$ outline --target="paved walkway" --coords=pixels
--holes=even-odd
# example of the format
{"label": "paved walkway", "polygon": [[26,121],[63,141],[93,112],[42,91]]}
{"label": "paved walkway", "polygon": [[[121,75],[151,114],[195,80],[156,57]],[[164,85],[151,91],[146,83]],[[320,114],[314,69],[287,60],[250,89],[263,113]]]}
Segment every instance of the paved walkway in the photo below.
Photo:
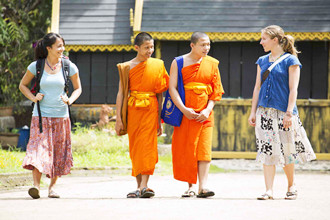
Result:
{"label": "paved walkway", "polygon": [[[185,199],[180,198],[181,193],[185,190],[185,184],[175,180],[170,176],[151,176],[150,187],[156,191],[156,197],[152,199],[125,199],[127,192],[133,190],[135,186],[134,178],[127,176],[115,176],[95,174],[86,171],[85,176],[70,175],[60,178],[57,187],[57,192],[61,195],[61,199],[47,199],[47,190],[43,189],[41,193],[42,199],[32,200],[27,194],[27,188],[22,188],[0,193],[0,220],[23,220],[54,219],[58,220],[75,219],[83,220],[120,219],[207,219],[253,219],[282,220],[286,219],[313,220],[323,220],[330,219],[330,174],[299,172],[296,176],[296,181],[300,196],[294,201],[287,201],[283,199],[286,192],[286,178],[282,172],[277,172],[274,188],[274,201],[259,201],[254,199],[264,191],[263,174],[259,171],[222,173],[209,175],[209,188],[215,191],[215,197],[208,199],[189,198]],[[44,176],[43,181],[48,181]]]}
{"label": "paved walkway", "polygon": [[[225,170],[249,171],[262,171],[263,167],[261,163],[257,162],[255,161],[257,160],[236,159],[220,159],[218,160],[212,160],[212,162],[211,163]],[[298,172],[305,171],[319,172],[330,173],[330,161],[315,160],[304,164],[296,164],[294,169]],[[276,168],[278,172],[283,172],[282,168],[277,166]]]}

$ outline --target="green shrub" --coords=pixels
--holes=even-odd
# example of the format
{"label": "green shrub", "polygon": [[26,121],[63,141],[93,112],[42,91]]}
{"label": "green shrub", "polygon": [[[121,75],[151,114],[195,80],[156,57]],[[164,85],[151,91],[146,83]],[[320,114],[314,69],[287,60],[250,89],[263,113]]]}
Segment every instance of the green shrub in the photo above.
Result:
{"label": "green shrub", "polygon": [[22,100],[23,96],[18,89],[19,82],[24,74],[29,63],[33,61],[33,51],[32,44],[46,33],[50,23],[52,0],[42,0],[0,0],[0,80],[0,105],[12,105]]}

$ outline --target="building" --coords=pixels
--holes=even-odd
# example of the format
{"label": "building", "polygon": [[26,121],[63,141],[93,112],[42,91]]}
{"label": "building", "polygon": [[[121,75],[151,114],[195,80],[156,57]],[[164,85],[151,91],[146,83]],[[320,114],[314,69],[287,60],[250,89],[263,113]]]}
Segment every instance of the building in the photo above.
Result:
{"label": "building", "polygon": [[[220,60],[220,71],[225,92],[224,99],[215,107],[216,121],[213,150],[223,152],[215,155],[225,157],[229,152],[229,157],[238,156],[238,152],[255,152],[254,135],[253,129],[247,125],[253,88],[255,82],[256,68],[255,62],[264,52],[259,44],[260,36],[260,31],[263,27],[273,24],[281,25],[287,33],[295,37],[298,50],[303,52],[298,56],[303,65],[298,94],[298,106],[300,115],[315,151],[330,159],[330,136],[330,85],[329,62],[330,18],[330,2],[326,0],[310,1],[312,0],[295,1],[285,0],[281,1],[267,0],[254,1],[250,0],[215,0],[205,1],[189,0],[100,0],[96,1],[88,0],[53,0],[53,9],[52,30],[61,34],[66,41],[66,48],[70,53],[70,59],[78,65],[84,92],[76,104],[114,104],[118,87],[118,75],[116,64],[134,57],[132,39],[141,31],[149,32],[155,39],[155,56],[164,60],[168,72],[170,64],[174,57],[189,51],[189,41],[191,33],[195,31],[203,31],[207,33],[212,41],[210,55]],[[247,157],[248,153],[243,156]]]}

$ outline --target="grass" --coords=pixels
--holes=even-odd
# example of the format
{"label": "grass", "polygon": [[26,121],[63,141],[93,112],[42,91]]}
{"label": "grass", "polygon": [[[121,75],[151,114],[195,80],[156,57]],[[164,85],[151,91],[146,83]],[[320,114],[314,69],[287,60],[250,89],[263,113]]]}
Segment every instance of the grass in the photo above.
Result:
{"label": "grass", "polygon": [[159,156],[159,160],[156,166],[155,172],[159,174],[160,175],[171,175],[173,174],[172,165],[172,156],[169,154],[165,155],[163,155]]}
{"label": "grass", "polygon": [[7,150],[2,149],[0,144],[0,173],[7,173],[22,172],[26,171],[22,168],[22,162],[25,155],[25,152],[22,152],[13,147],[11,147]]}
{"label": "grass", "polygon": [[[88,167],[88,168],[107,167],[131,167],[131,161],[129,157],[128,139],[127,135],[119,137],[114,134],[111,125],[108,132],[91,129],[85,127],[81,127],[79,123],[72,133],[72,150],[74,162],[74,167],[79,168],[79,167],[83,168]],[[22,168],[22,161],[26,153],[11,147],[9,150],[3,150],[0,145],[0,173],[10,173],[28,171]],[[170,150],[166,153],[159,154],[159,161],[156,167],[155,173],[162,175],[172,175],[172,160]],[[210,168],[210,173],[224,172],[224,170],[213,165]],[[164,144],[164,137],[159,137],[158,140],[159,144]]]}
{"label": "grass", "polygon": [[89,167],[112,166],[130,166],[130,162],[128,144],[128,139],[127,135],[120,137],[114,135],[110,132],[106,132],[102,131],[89,129],[84,127],[80,127],[78,123],[78,126],[72,134],[72,149],[75,167]]}
{"label": "grass", "polygon": [[222,168],[220,168],[212,164],[211,163],[209,173],[222,173],[227,172],[229,171]]}

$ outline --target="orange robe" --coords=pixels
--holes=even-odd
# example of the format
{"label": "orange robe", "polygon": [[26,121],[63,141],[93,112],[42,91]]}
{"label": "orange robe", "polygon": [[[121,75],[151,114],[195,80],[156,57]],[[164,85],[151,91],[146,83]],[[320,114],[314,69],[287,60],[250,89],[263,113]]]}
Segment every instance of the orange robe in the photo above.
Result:
{"label": "orange robe", "polygon": [[[173,173],[175,179],[195,184],[197,181],[198,161],[211,161],[212,136],[214,121],[214,115],[212,111],[209,117],[205,122],[201,123],[194,120],[190,120],[184,116],[183,117],[180,127],[175,127],[172,139],[172,153]],[[196,93],[194,90],[185,88],[185,105],[199,113],[208,106],[208,100],[220,101],[223,93],[224,93],[218,67],[219,61],[211,57],[207,56],[202,59],[201,64],[194,64],[183,68],[182,73],[184,85],[195,83],[203,83],[213,88],[208,95],[206,91]]]}
{"label": "orange robe", "polygon": [[156,163],[158,162],[157,141],[158,115],[158,103],[156,93],[161,93],[167,90],[169,85],[169,77],[167,73],[162,60],[150,58],[148,60],[140,63],[129,71],[129,84],[130,96],[128,102],[127,129],[129,140],[129,150],[132,163],[132,176],[136,176],[140,174],[147,175],[152,175],[154,171]]}

